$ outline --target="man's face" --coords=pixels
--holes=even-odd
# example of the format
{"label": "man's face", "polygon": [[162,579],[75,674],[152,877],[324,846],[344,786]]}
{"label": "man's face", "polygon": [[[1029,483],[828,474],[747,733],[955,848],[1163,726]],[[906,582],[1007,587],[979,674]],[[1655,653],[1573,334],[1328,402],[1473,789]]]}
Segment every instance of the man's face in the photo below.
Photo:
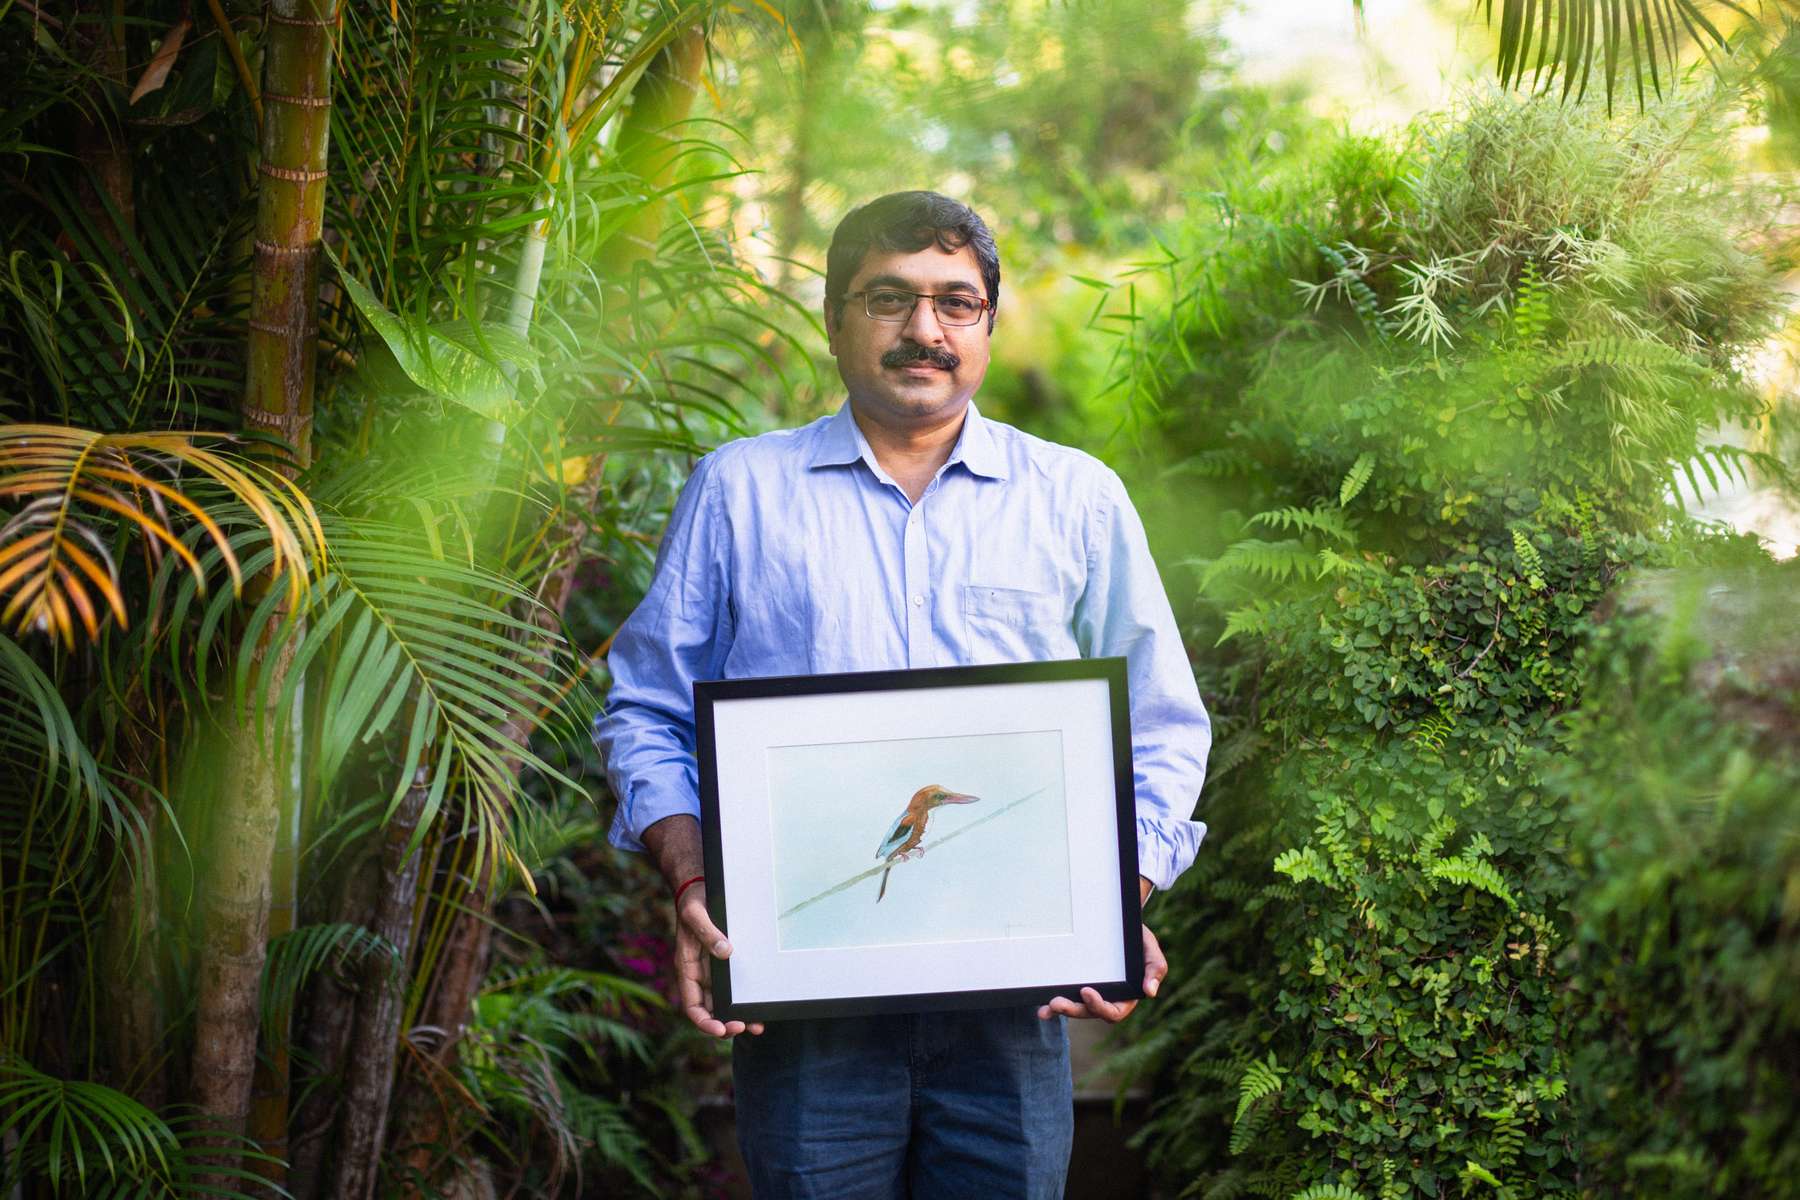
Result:
{"label": "man's face", "polygon": [[942,325],[929,301],[920,300],[903,320],[885,321],[868,317],[861,291],[884,288],[931,294],[963,292],[985,300],[986,294],[974,251],[966,246],[947,253],[934,244],[914,253],[870,250],[851,279],[841,317],[829,302],[825,314],[830,349],[856,410],[886,425],[901,427],[927,425],[957,417],[980,385],[989,363],[989,333],[986,313],[972,326]]}

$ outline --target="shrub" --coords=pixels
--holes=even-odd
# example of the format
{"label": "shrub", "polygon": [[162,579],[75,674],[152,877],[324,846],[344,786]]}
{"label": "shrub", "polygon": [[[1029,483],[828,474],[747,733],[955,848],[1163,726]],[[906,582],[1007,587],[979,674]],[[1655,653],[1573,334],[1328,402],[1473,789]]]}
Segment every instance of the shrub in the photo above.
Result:
{"label": "shrub", "polygon": [[1583,692],[1586,618],[1626,570],[1676,558],[1689,540],[1666,497],[1675,473],[1744,467],[1742,454],[1705,444],[1706,429],[1757,410],[1736,363],[1769,328],[1776,303],[1769,266],[1739,246],[1755,202],[1734,185],[1720,151],[1730,98],[1715,94],[1620,117],[1490,93],[1393,139],[1341,137],[1312,159],[1227,188],[1212,215],[1171,233],[1171,300],[1161,317],[1130,323],[1120,346],[1120,392],[1152,402],[1145,419],[1174,458],[1161,477],[1183,510],[1211,516],[1164,532],[1163,544],[1185,540],[1202,585],[1191,612],[1205,690],[1220,734],[1201,812],[1214,831],[1197,867],[1151,917],[1179,972],[1139,1026],[1126,1065],[1159,1072],[1159,1098],[1145,1136],[1153,1161],[1191,1194],[1376,1197],[1573,1194],[1582,1184],[1583,1118],[1572,1095],[1567,1018],[1571,813],[1541,777]]}

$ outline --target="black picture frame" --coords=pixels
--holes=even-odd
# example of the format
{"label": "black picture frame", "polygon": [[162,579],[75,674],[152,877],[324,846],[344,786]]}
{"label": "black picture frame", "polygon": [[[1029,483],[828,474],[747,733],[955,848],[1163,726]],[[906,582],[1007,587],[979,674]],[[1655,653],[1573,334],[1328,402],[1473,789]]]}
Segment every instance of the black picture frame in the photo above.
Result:
{"label": "black picture frame", "polygon": [[[709,912],[734,945],[732,958],[711,961],[713,1012],[721,1018],[754,1021],[1042,1004],[1059,995],[1078,1000],[1084,986],[1115,1002],[1142,997],[1143,951],[1126,659],[1115,657],[958,667],[699,681],[694,686],[696,746]],[[829,936],[854,937],[858,922],[879,923],[869,905],[867,878],[880,871],[882,902],[895,867],[914,861],[880,857],[892,840],[878,843],[877,866],[782,911],[777,878],[782,863],[805,856],[782,851],[776,823],[797,820],[772,793],[778,775],[804,784],[783,794],[826,795],[835,827],[838,787],[866,837],[871,800],[859,796],[857,778],[837,779],[821,768],[848,760],[970,761],[995,774],[1001,760],[1054,770],[1055,782],[966,821],[937,840],[947,847],[960,830],[995,821],[984,841],[995,844],[1000,829],[1024,829],[1027,846],[1006,869],[969,870],[972,836],[959,851],[961,887],[990,889],[979,904],[957,905],[941,891],[921,899],[915,886],[906,902],[963,921],[998,920],[1008,900],[1050,923],[1061,918],[1058,903],[1031,906],[1020,889],[1056,896],[1057,846],[1063,847],[1072,933],[1038,932],[932,941],[783,946],[779,930],[810,905],[830,905],[852,917],[827,923],[817,910],[807,919]],[[1110,801],[1069,794],[1069,778],[1110,782]],[[892,833],[929,832],[928,815],[898,818]],[[980,799],[943,788],[922,802],[961,805]],[[1111,967],[1056,975],[1065,943],[1067,962]],[[893,986],[897,958],[906,961],[905,980],[929,980],[928,986]],[[1054,732],[1060,754],[1031,755]],[[783,742],[783,728],[802,728],[807,742]],[[1021,732],[1013,727],[1065,719],[1069,724]],[[932,840],[913,837],[921,864]],[[790,773],[769,765],[791,761],[803,764]],[[878,720],[881,737],[857,736]],[[1057,815],[1068,835],[1057,841]]]}

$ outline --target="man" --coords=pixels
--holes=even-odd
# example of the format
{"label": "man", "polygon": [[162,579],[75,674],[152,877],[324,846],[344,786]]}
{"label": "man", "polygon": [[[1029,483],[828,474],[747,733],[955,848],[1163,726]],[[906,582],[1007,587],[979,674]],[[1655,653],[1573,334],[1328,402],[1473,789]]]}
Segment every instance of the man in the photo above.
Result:
{"label": "man", "polygon": [[[1129,663],[1142,896],[1167,885],[1191,863],[1205,828],[1189,819],[1203,779],[1210,728],[1138,519],[1116,475],[1092,458],[981,417],[971,400],[986,371],[1001,278],[994,238],[973,210],[932,192],[882,196],[842,220],[828,253],[824,323],[849,399],[836,415],[804,427],[734,442],[700,460],[670,519],[649,593],[614,638],[610,708],[595,729],[620,806],[610,836],[621,847],[649,849],[675,895],[680,1003],[697,1028],[733,1043],[739,1137],[758,1197],[1052,1197],[1061,1195],[1072,1131],[1072,1091],[1063,1017],[1121,1020],[1137,1002],[1108,1003],[1091,990],[1031,1008],[750,1024],[720,1021],[711,1011],[708,956],[729,957],[730,945],[706,914],[693,744],[693,680],[1120,655]],[[1147,927],[1145,993],[1153,996],[1168,967]]]}

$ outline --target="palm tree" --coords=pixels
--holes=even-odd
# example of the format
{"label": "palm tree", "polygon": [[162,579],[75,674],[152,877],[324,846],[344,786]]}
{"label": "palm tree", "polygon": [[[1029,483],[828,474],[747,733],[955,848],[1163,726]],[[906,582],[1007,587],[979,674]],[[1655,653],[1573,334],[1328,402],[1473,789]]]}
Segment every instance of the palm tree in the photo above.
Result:
{"label": "palm tree", "polygon": [[0,756],[0,1181],[176,1195],[281,1180],[297,1195],[371,1195],[382,1167],[389,1111],[406,1112],[404,1171],[429,1174],[470,1116],[438,1099],[485,965],[486,906],[504,878],[531,879],[516,832],[532,794],[586,795],[547,748],[581,740],[595,703],[560,618],[583,556],[614,554],[643,518],[614,487],[634,454],[684,448],[736,422],[734,392],[768,360],[771,293],[702,217],[709,188],[737,168],[687,115],[704,71],[716,3],[524,5],[504,0],[369,5],[280,0],[273,7],[160,3],[130,17],[74,1],[0,16],[0,53],[17,85],[5,123],[7,268],[0,281],[0,486]]}

